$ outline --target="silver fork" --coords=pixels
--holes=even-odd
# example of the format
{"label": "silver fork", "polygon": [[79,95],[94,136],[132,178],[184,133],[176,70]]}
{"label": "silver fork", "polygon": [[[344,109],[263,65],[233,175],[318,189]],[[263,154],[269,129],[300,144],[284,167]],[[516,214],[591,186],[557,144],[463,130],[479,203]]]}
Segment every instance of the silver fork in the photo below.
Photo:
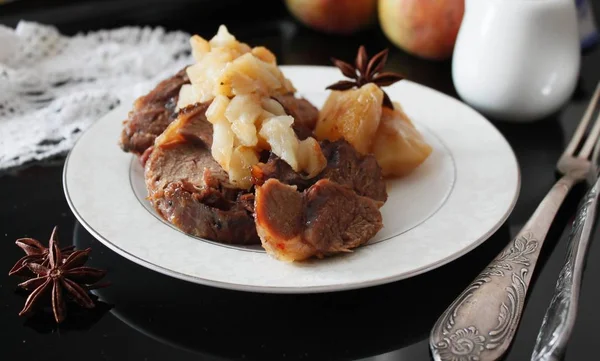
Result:
{"label": "silver fork", "polygon": [[600,82],[588,107],[570,142],[557,163],[557,169],[563,175],[550,190],[520,232],[503,250],[454,301],[439,318],[431,331],[430,340],[430,349],[435,360],[462,361],[478,360],[483,361],[499,359],[509,347],[519,323],[532,274],[539,256],[544,240],[560,206],[573,186],[586,178],[591,169],[590,156],[600,134],[600,116],[596,119],[585,141],[578,152],[576,152],[587,130],[600,96]]}
{"label": "silver fork", "polygon": [[571,227],[571,231],[568,238],[568,249],[566,258],[557,281],[554,294],[548,307],[538,334],[531,361],[559,361],[563,355],[571,335],[577,313],[579,295],[588,247],[596,219],[596,212],[600,188],[600,176],[598,164],[600,153],[600,146],[597,142],[591,161],[592,167],[588,181],[590,187],[581,201],[578,210]]}

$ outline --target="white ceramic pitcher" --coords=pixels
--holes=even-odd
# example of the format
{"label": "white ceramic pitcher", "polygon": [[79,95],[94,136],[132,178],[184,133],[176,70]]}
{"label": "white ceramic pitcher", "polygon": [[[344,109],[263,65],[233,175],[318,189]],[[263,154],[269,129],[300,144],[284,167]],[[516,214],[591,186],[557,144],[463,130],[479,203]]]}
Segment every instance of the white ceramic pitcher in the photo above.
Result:
{"label": "white ceramic pitcher", "polygon": [[481,112],[495,119],[511,121],[530,121],[545,117],[558,110],[569,98],[576,86],[580,64],[580,47],[575,0],[466,0],[465,12],[454,50],[452,69],[453,80],[458,93],[463,100]]}

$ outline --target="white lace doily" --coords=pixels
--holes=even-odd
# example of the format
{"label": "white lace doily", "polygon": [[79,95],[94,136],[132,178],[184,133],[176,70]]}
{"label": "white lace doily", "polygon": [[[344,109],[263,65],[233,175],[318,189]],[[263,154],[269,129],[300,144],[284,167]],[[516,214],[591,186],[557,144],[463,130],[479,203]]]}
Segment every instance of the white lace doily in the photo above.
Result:
{"label": "white lace doily", "polygon": [[72,147],[78,136],[94,122],[121,102],[130,102],[151,89],[161,80],[170,76],[192,61],[189,51],[189,34],[181,32],[167,32],[160,28],[127,27],[113,30],[92,32],[71,37],[63,36],[53,27],[30,22],[20,22],[15,29],[0,26],[0,171],[34,161],[40,161],[56,155],[64,154]]}

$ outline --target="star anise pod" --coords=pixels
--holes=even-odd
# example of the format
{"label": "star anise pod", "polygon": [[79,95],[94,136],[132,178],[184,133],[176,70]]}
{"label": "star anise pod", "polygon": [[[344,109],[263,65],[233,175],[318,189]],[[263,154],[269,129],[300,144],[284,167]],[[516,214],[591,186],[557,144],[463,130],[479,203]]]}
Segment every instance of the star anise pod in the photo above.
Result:
{"label": "star anise pod", "polygon": [[[382,72],[388,57],[388,49],[385,49],[378,53],[369,60],[365,47],[361,45],[357,54],[354,66],[348,63],[338,59],[332,58],[333,63],[344,75],[353,80],[341,80],[325,88],[333,90],[347,90],[355,87],[359,88],[368,83],[373,83],[380,87],[387,86],[405,78],[402,75],[391,72]],[[394,109],[392,102],[386,92],[382,90],[384,95],[383,106]]]}
{"label": "star anise pod", "polygon": [[20,316],[28,314],[35,308],[40,305],[41,301],[51,292],[51,301],[54,317],[57,323],[61,323],[66,318],[66,300],[71,299],[84,308],[92,308],[96,306],[88,294],[89,290],[107,286],[107,284],[97,283],[105,276],[106,271],[84,266],[88,259],[91,249],[79,250],[73,250],[63,262],[62,252],[55,237],[50,237],[48,261],[46,266],[40,263],[30,262],[25,265],[37,276],[18,285],[24,289],[33,291],[28,297],[22,310],[19,314]]}
{"label": "star anise pod", "polygon": [[[16,275],[26,277],[35,277],[35,275],[27,266],[28,263],[37,263],[43,266],[48,266],[49,258],[48,260],[49,249],[43,246],[39,241],[32,238],[21,238],[16,240],[15,244],[27,254],[17,261],[9,272],[9,276]],[[62,249],[61,252],[63,259],[63,261],[73,252],[74,246],[70,246]],[[50,239],[56,238],[57,227],[54,227]]]}

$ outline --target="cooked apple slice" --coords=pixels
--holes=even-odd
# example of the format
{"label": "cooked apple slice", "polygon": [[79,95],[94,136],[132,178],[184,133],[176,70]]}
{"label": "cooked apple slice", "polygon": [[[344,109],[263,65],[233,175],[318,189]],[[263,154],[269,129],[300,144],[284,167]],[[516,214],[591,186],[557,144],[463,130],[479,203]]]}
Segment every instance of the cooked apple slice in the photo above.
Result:
{"label": "cooked apple slice", "polygon": [[425,161],[432,152],[432,147],[425,140],[398,103],[394,103],[394,110],[384,107],[382,114],[381,123],[374,138],[372,151],[376,158],[382,170],[384,176],[404,176],[410,173]]}
{"label": "cooked apple slice", "polygon": [[376,85],[372,83],[368,83],[357,89],[331,92],[320,113],[315,130],[315,134],[318,140],[322,140],[326,139],[333,141],[343,138],[351,144],[358,151],[363,154],[369,153],[372,144],[373,138],[378,128],[381,117],[383,97],[383,91]]}

